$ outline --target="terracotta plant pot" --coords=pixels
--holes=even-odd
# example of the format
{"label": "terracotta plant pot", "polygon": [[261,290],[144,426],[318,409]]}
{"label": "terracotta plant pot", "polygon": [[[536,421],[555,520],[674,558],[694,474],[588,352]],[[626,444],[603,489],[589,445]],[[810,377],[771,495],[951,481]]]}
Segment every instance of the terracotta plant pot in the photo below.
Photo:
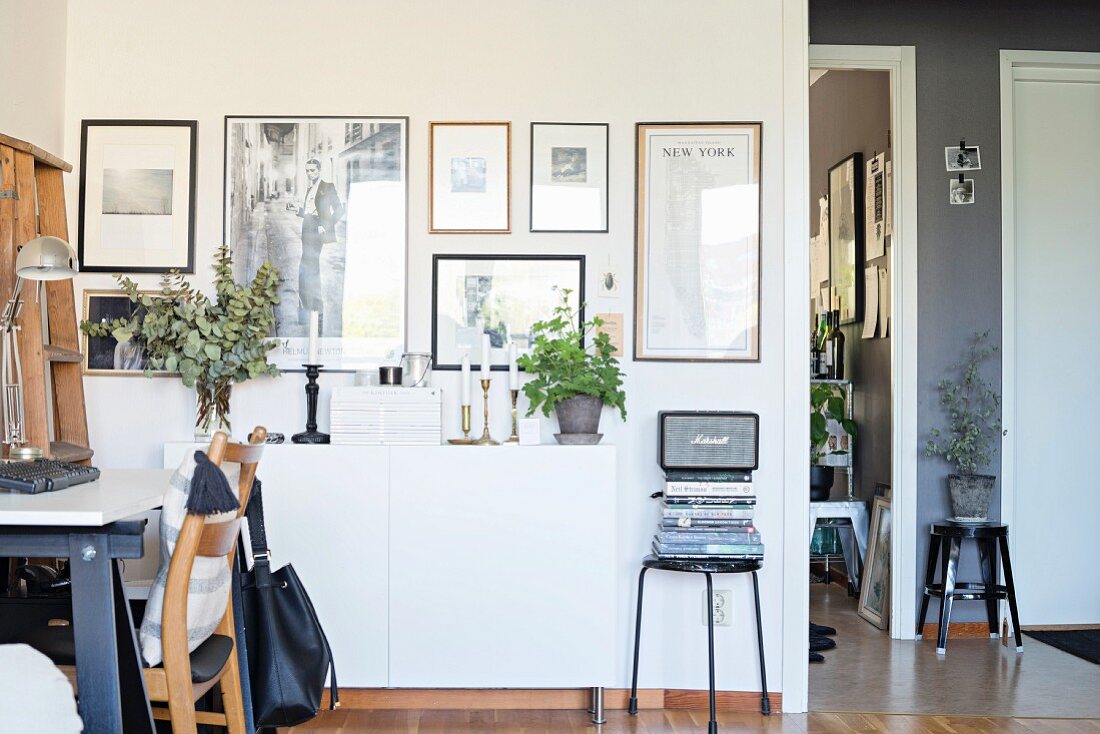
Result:
{"label": "terracotta plant pot", "polygon": [[966,475],[951,474],[948,478],[948,483],[953,515],[953,519],[966,522],[983,522],[988,520],[988,512],[996,478],[995,476],[974,474]]}

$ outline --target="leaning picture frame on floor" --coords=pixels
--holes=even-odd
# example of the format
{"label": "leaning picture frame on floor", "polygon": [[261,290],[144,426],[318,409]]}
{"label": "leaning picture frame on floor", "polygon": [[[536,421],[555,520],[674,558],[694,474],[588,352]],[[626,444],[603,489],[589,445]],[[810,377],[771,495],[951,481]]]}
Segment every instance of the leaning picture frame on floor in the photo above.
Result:
{"label": "leaning picture frame on floor", "polygon": [[81,272],[116,273],[166,273],[175,270],[185,273],[194,273],[196,192],[197,120],[151,120],[93,119],[81,121],[79,202],[78,206],[78,255]]}
{"label": "leaning picture frame on floor", "polygon": [[890,579],[892,523],[891,500],[883,496],[875,496],[871,517],[866,562],[861,582],[860,596],[857,611],[860,616],[880,629],[886,630],[889,626],[890,602]]}
{"label": "leaning picture frame on floor", "polygon": [[397,361],[405,350],[408,234],[408,118],[371,116],[225,116],[223,240],[230,246],[235,280],[247,283],[264,262],[270,262],[281,275],[271,362],[284,371],[301,371],[306,360],[311,312],[316,312],[319,326],[319,355],[326,371],[354,371]]}

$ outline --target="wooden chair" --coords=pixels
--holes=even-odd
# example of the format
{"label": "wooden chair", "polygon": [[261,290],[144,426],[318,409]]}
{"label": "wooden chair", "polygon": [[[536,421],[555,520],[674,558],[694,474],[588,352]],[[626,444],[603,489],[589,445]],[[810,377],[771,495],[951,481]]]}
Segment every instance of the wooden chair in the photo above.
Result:
{"label": "wooden chair", "polygon": [[[223,462],[240,463],[238,490],[240,506],[235,518],[225,522],[206,522],[206,516],[188,514],[184,521],[171,559],[165,590],[162,617],[163,665],[144,669],[147,692],[152,703],[167,703],[167,708],[153,705],[154,718],[171,721],[173,734],[195,734],[198,723],[225,726],[231,734],[245,733],[245,722],[231,598],[214,635],[193,652],[188,652],[187,627],[187,601],[192,566],[197,556],[225,558],[232,570],[241,522],[264,447],[266,429],[259,426],[252,431],[249,444],[229,443],[226,433],[216,432],[207,453],[210,461],[220,467]],[[224,713],[196,712],[194,703],[216,685],[220,687]]]}

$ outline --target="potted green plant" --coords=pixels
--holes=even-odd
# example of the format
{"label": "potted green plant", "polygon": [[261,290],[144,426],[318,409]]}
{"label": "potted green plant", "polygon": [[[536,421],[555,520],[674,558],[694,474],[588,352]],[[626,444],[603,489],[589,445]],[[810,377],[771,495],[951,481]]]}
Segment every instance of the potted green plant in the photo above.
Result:
{"label": "potted green plant", "polygon": [[982,364],[996,352],[997,348],[989,345],[988,331],[974,334],[961,360],[949,368],[952,376],[944,379],[938,384],[939,402],[949,417],[948,427],[943,431],[933,427],[926,445],[926,455],[941,457],[956,469],[947,477],[954,520],[960,521],[986,522],[996,476],[978,473],[991,463],[995,442],[1003,435],[1001,419],[1001,396],[981,373]]}
{"label": "potted green plant", "polygon": [[277,344],[269,338],[275,324],[274,305],[278,303],[279,274],[269,263],[263,263],[249,285],[239,285],[233,280],[231,256],[225,244],[217,249],[214,265],[216,298],[212,300],[197,290],[176,270],[162,276],[159,294],[142,293],[137,283],[127,277],[115,275],[121,290],[140,306],[131,317],[98,322],[82,321],[80,327],[85,334],[101,337],[112,336],[121,344],[130,343],[144,352],[146,363],[144,374],[148,377],[159,371],[178,372],[184,385],[195,390],[197,395],[196,438],[208,437],[212,431],[229,427],[229,401],[233,385],[263,375],[279,375],[278,368],[268,362],[267,354]]}
{"label": "potted green plant", "polygon": [[833,466],[820,464],[826,454],[837,455],[847,455],[848,451],[841,448],[835,448],[829,452],[825,450],[831,435],[828,421],[833,420],[853,439],[857,434],[857,425],[846,417],[846,403],[844,395],[839,393],[833,384],[825,383],[813,383],[810,392],[811,406],[810,417],[810,501],[823,501],[829,499],[829,492],[833,483]]}
{"label": "potted green plant", "polygon": [[[602,436],[598,431],[601,412],[604,405],[618,409],[622,418],[626,419],[625,395],[621,371],[608,334],[598,330],[604,323],[598,316],[579,324],[579,311],[574,311],[569,302],[570,289],[562,289],[560,303],[549,320],[536,322],[532,327],[532,348],[530,353],[519,358],[516,363],[534,377],[522,388],[530,403],[527,415],[533,415],[538,408],[548,417],[552,409],[556,414],[561,432],[555,436],[561,444],[597,444]],[[585,343],[591,335],[590,344]]]}

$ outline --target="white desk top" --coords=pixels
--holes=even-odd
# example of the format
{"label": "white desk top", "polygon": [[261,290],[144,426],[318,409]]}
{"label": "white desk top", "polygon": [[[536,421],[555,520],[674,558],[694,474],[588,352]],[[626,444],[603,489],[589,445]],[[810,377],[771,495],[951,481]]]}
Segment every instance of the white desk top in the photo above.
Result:
{"label": "white desk top", "polygon": [[142,513],[160,506],[173,471],[164,469],[103,469],[99,480],[51,492],[35,494],[26,494],[0,489],[0,526],[77,526],[98,527]]}

